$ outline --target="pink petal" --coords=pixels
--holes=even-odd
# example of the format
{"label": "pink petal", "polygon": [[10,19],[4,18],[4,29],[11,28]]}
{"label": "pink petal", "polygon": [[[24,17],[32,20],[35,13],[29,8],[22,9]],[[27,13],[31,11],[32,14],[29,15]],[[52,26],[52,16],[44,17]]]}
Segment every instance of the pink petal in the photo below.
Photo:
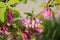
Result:
{"label": "pink petal", "polygon": [[27,36],[27,34],[23,33],[22,32],[22,36],[23,40],[26,40]]}
{"label": "pink petal", "polygon": [[32,25],[33,28],[35,25],[35,20],[33,18],[32,22],[31,26]]}
{"label": "pink petal", "polygon": [[37,18],[36,19],[36,24],[39,24],[43,22]]}
{"label": "pink petal", "polygon": [[35,28],[35,31],[39,33],[42,33],[43,31],[43,29],[41,28]]}
{"label": "pink petal", "polygon": [[51,13],[50,8],[46,9],[48,8],[44,8],[42,12],[44,17],[45,18],[52,17],[52,11]]}
{"label": "pink petal", "polygon": [[11,25],[13,23],[14,17],[12,13],[12,11],[8,10],[7,12],[7,16],[8,24]]}
{"label": "pink petal", "polygon": [[56,10],[56,13],[60,14],[60,10]]}

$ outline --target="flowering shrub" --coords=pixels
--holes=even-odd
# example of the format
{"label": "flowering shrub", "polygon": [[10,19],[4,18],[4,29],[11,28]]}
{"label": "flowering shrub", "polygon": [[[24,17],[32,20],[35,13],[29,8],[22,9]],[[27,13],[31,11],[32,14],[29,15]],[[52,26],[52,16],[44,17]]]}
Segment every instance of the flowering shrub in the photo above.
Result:
{"label": "flowering shrub", "polygon": [[[60,23],[59,19],[60,21],[60,15],[59,17],[60,13],[60,0],[42,0],[45,2],[41,3],[40,4],[41,0],[0,0],[0,40],[59,40],[60,36],[60,30],[59,32],[60,28]],[[43,10],[40,9],[41,7],[42,9]]]}

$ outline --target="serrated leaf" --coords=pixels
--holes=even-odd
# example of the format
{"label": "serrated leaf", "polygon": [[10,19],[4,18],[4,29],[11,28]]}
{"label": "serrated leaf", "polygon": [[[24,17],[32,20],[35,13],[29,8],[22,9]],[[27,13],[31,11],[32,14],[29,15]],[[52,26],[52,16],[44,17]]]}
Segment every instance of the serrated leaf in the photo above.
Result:
{"label": "serrated leaf", "polygon": [[43,3],[39,5],[41,6],[39,7],[46,7],[47,3]]}

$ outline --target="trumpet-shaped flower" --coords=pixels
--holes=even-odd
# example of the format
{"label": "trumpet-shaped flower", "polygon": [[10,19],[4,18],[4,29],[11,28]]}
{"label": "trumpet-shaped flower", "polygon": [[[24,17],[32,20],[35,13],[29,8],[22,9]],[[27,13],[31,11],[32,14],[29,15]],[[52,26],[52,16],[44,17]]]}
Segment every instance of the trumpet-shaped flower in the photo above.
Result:
{"label": "trumpet-shaped flower", "polygon": [[23,32],[22,31],[22,36],[23,40],[26,40],[27,38],[27,34]]}
{"label": "trumpet-shaped flower", "polygon": [[36,33],[42,33],[43,31],[43,29],[41,28],[36,27],[35,30]]}
{"label": "trumpet-shaped flower", "polygon": [[51,13],[50,8],[44,8],[42,12],[44,17],[45,18],[52,17],[52,11]]}
{"label": "trumpet-shaped flower", "polygon": [[0,33],[5,34],[9,35],[8,34],[8,28],[4,25],[2,23],[2,27],[0,27]]}
{"label": "trumpet-shaped flower", "polygon": [[31,27],[29,28],[33,27],[32,28],[36,27],[43,22],[37,18],[34,19],[33,17],[32,21],[30,18],[22,18],[21,20],[22,24],[26,27]]}
{"label": "trumpet-shaped flower", "polygon": [[13,23],[14,17],[12,13],[12,11],[8,10],[7,11],[7,19],[8,23],[6,24],[11,25]]}

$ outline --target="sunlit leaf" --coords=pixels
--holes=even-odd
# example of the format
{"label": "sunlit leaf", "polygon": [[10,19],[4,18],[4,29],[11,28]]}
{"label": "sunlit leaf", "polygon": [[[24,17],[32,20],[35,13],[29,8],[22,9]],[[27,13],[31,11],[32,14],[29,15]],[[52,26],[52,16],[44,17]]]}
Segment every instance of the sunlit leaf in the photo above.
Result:
{"label": "sunlit leaf", "polygon": [[3,7],[5,7],[5,4],[2,2],[0,2],[0,8]]}
{"label": "sunlit leaf", "polygon": [[40,25],[41,26],[39,27],[44,29],[44,27],[41,23]]}
{"label": "sunlit leaf", "polygon": [[59,9],[60,9],[60,5],[57,5],[56,8]]}
{"label": "sunlit leaf", "polygon": [[0,2],[0,21],[4,22],[4,13],[6,9],[6,7],[4,3],[2,2]]}
{"label": "sunlit leaf", "polygon": [[27,2],[27,0],[23,0],[20,2],[25,3]]}
{"label": "sunlit leaf", "polygon": [[47,3],[43,3],[39,5],[41,6],[39,7],[46,7]]}
{"label": "sunlit leaf", "polygon": [[21,1],[17,0],[9,0],[6,4],[6,6],[12,5],[16,3],[19,3]]}

